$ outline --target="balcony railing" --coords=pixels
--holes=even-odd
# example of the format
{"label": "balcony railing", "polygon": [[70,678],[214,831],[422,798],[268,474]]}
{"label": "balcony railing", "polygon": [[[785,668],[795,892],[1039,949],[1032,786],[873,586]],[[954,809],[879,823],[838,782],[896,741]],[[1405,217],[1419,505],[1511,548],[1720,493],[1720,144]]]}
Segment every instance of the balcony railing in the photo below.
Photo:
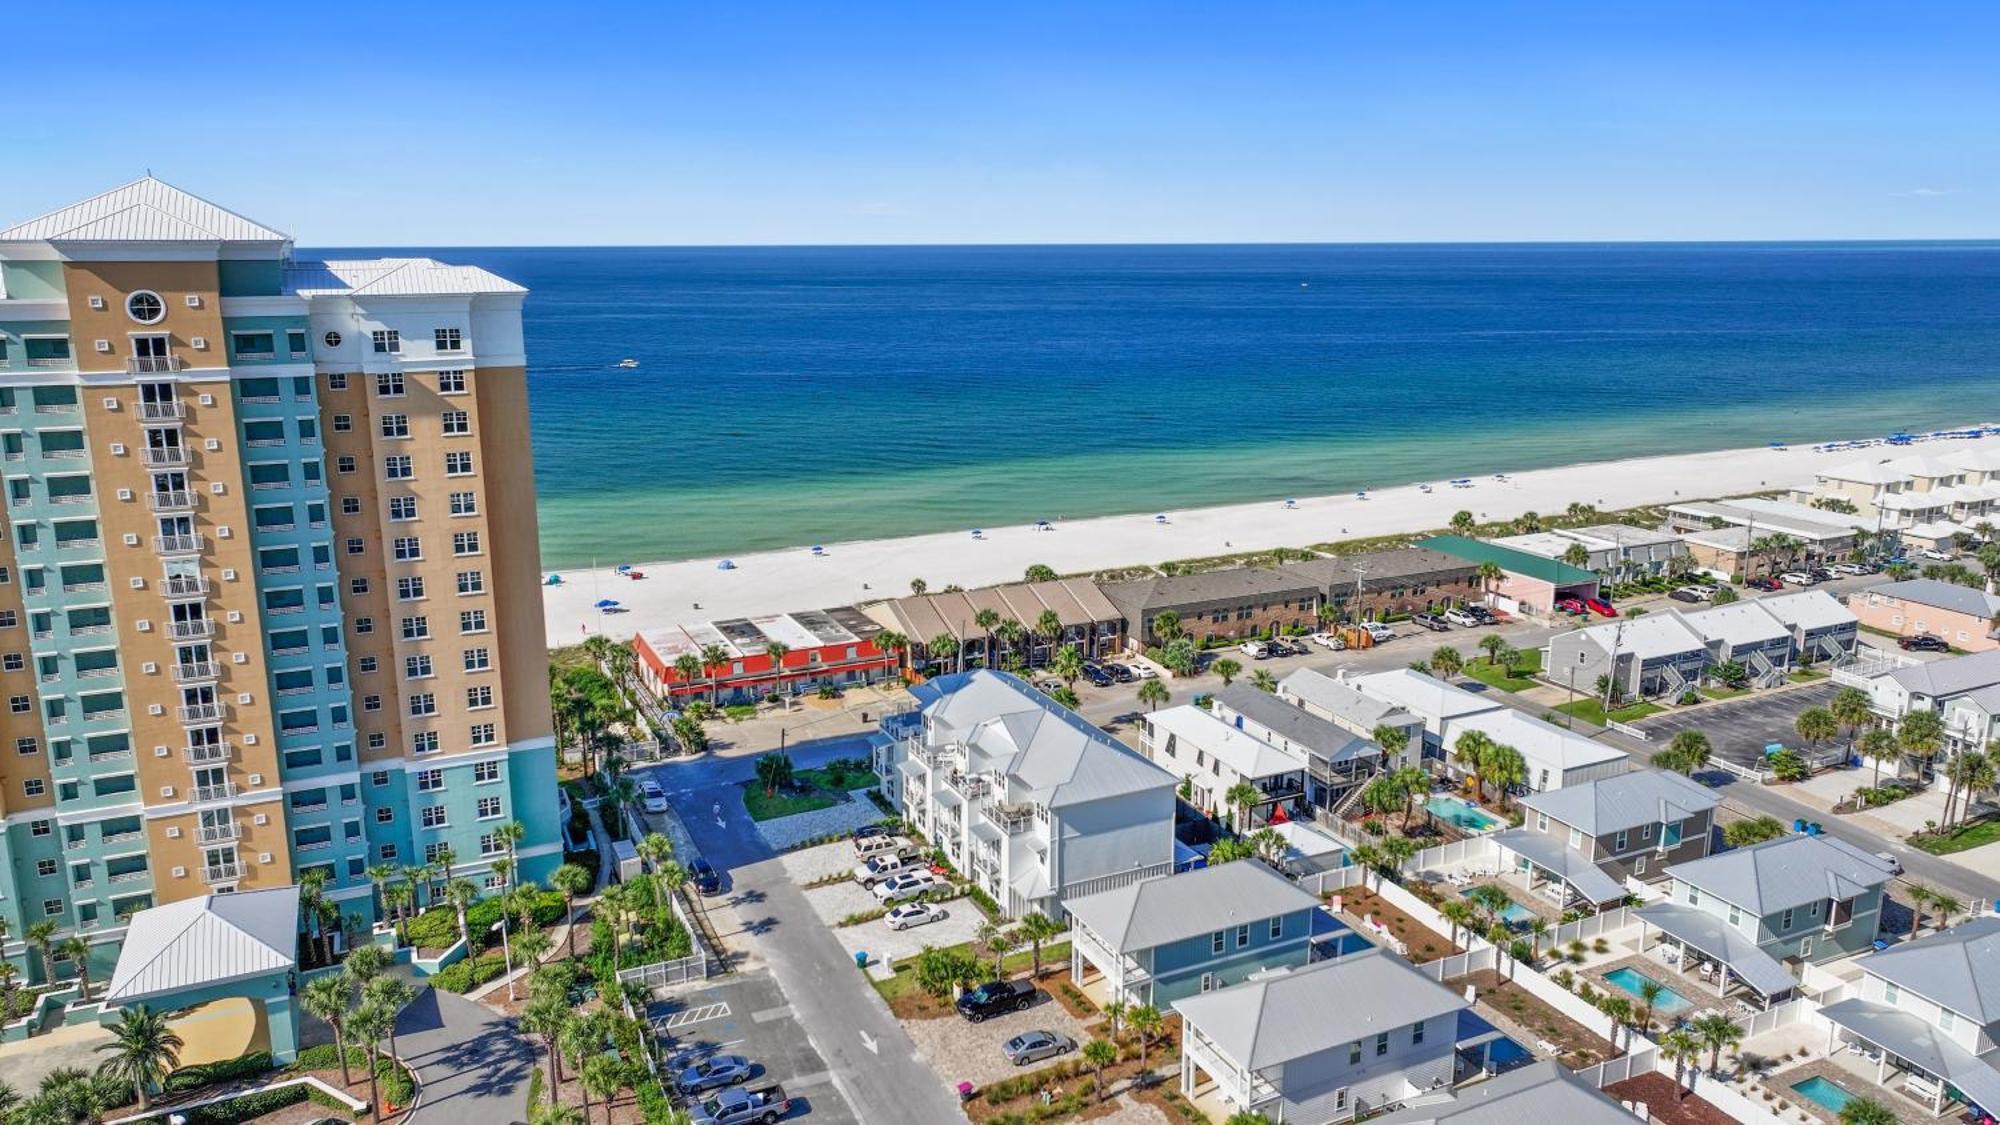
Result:
{"label": "balcony railing", "polygon": [[175,512],[191,510],[194,506],[193,493],[183,490],[150,492],[147,497],[147,502],[150,509],[156,512]]}
{"label": "balcony railing", "polygon": [[184,418],[184,409],[182,403],[177,399],[165,401],[142,401],[138,403],[138,416],[142,422],[159,422],[178,421]]}
{"label": "balcony railing", "polygon": [[211,723],[223,721],[227,714],[227,705],[219,702],[181,705],[176,710],[177,716],[182,723]]}
{"label": "balcony railing", "polygon": [[207,865],[202,868],[204,881],[212,884],[239,881],[242,876],[242,867],[240,863]]}
{"label": "balcony railing", "polygon": [[1020,834],[1028,830],[1033,820],[1032,809],[1025,806],[1004,806],[988,805],[982,810],[993,823],[1008,835]]}
{"label": "balcony railing", "polygon": [[167,628],[169,637],[174,640],[200,640],[210,638],[213,634],[214,628],[212,619],[199,619],[169,622]]}
{"label": "balcony railing", "polygon": [[162,594],[169,599],[181,599],[205,597],[209,590],[209,583],[206,577],[198,575],[174,575],[163,578],[161,585]]}
{"label": "balcony railing", "polygon": [[179,468],[189,466],[191,458],[187,447],[173,446],[171,447],[147,447],[141,450],[141,463],[148,468]]}
{"label": "balcony railing", "polygon": [[203,537],[199,535],[157,535],[152,539],[156,552],[162,555],[200,554],[204,547]]}
{"label": "balcony railing", "polygon": [[215,785],[197,785],[190,788],[191,799],[197,802],[204,802],[224,800],[234,797],[237,789],[232,781]]}
{"label": "balcony railing", "polygon": [[196,840],[198,844],[214,844],[234,842],[239,838],[239,827],[233,822],[211,825],[201,825],[197,827]]}
{"label": "balcony railing", "polygon": [[131,374],[169,373],[182,370],[182,364],[178,357],[170,356],[127,357],[126,364],[127,372]]}
{"label": "balcony railing", "polygon": [[184,760],[191,765],[212,765],[228,761],[231,755],[232,745],[228,739],[214,744],[197,744],[184,746]]}
{"label": "balcony railing", "polygon": [[216,680],[220,676],[220,663],[209,661],[202,662],[178,663],[173,666],[173,677],[176,682],[185,684]]}

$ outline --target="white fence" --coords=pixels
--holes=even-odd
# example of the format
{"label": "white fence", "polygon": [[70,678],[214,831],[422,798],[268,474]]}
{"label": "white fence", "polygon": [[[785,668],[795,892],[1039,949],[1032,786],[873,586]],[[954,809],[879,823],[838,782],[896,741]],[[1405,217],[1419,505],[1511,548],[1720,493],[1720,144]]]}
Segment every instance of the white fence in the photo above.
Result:
{"label": "white fence", "polygon": [[1576,1078],[1585,1084],[1597,1089],[1624,1081],[1632,1077],[1654,1072],[1656,1068],[1658,1052],[1650,1046],[1643,1046],[1628,1054],[1573,1073]]}
{"label": "white fence", "polygon": [[1631,737],[1640,741],[1650,741],[1650,736],[1646,731],[1630,724],[1615,720],[1610,720],[1607,724],[1608,728]]}
{"label": "white fence", "polygon": [[1817,1015],[1820,1003],[1812,999],[1800,998],[1767,1010],[1756,1013],[1740,1021],[1744,1029],[1744,1039],[1749,1040],[1787,1026],[1803,1022],[1821,1022]]}
{"label": "white fence", "polygon": [[1630,907],[1620,907],[1613,910],[1590,916],[1557,926],[1548,937],[1549,948],[1560,948],[1575,940],[1589,941],[1618,931],[1636,923],[1638,919]]}
{"label": "white fence", "polygon": [[1367,868],[1356,865],[1308,874],[1300,878],[1300,885],[1311,890],[1317,894],[1324,895],[1362,884],[1371,875]]}
{"label": "white fence", "polygon": [[669,895],[669,904],[676,918],[689,936],[692,953],[685,957],[621,970],[616,974],[619,983],[638,982],[650,988],[705,979],[721,968],[720,959],[712,955],[703,941],[702,931],[687,911],[680,893]]}
{"label": "white fence", "polygon": [[1529,970],[1515,973],[1511,979],[1513,983],[1613,1045],[1630,1047],[1642,1041],[1635,1037],[1629,1045],[1621,1036],[1619,1028],[1610,1017],[1590,1003],[1564,989],[1548,977],[1538,972]]}
{"label": "white fence", "polygon": [[1497,863],[1499,848],[1489,837],[1479,836],[1432,847],[1414,854],[1401,868],[1406,872],[1421,872],[1479,862]]}
{"label": "white fence", "polygon": [[1418,971],[1431,979],[1440,983],[1462,977],[1474,972],[1496,968],[1499,956],[1497,948],[1487,945],[1483,948],[1431,961],[1415,966]]}

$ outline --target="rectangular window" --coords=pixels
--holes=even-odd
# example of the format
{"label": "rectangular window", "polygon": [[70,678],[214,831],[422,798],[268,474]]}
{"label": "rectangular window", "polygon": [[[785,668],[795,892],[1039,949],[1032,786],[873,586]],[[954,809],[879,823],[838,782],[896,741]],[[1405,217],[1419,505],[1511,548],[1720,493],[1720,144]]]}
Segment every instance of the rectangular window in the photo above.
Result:
{"label": "rectangular window", "polygon": [[468,709],[481,709],[493,707],[492,686],[483,684],[466,688],[466,705]]}
{"label": "rectangular window", "polygon": [[1274,941],[1282,938],[1283,934],[1283,921],[1282,917],[1273,917],[1269,923],[1269,939]]}
{"label": "rectangular window", "polygon": [[329,390],[346,390],[348,385],[347,373],[329,373],[327,377]]}
{"label": "rectangular window", "polygon": [[484,671],[490,668],[490,651],[483,647],[465,649],[463,656],[464,670],[468,672]]}
{"label": "rectangular window", "polygon": [[460,595],[472,595],[484,593],[483,572],[475,570],[457,572],[456,576],[457,590]]}
{"label": "rectangular window", "polygon": [[473,724],[470,730],[470,741],[473,746],[480,747],[495,745],[497,741],[497,729],[495,724],[489,723]]}
{"label": "rectangular window", "polygon": [[366,577],[358,577],[350,580],[350,590],[352,594],[358,596],[367,594],[370,588],[369,581]]}
{"label": "rectangular window", "polygon": [[499,763],[495,761],[484,761],[475,763],[473,773],[475,783],[487,783],[499,780]]}
{"label": "rectangular window", "polygon": [[426,717],[435,715],[437,711],[435,696],[431,693],[417,693],[410,696],[409,701],[409,713],[411,717]]}
{"label": "rectangular window", "polygon": [[1374,1054],[1379,1057],[1387,1054],[1389,1047],[1389,1032],[1383,1032],[1378,1034],[1376,1038]]}
{"label": "rectangular window", "polygon": [[412,737],[412,752],[419,754],[435,752],[441,747],[437,732],[429,731],[415,733]]}
{"label": "rectangular window", "polygon": [[357,469],[357,459],[351,455],[338,455],[336,459],[336,472],[342,474],[353,474]]}
{"label": "rectangular window", "polygon": [[1240,925],[1236,927],[1235,938],[1235,947],[1241,948],[1247,945],[1249,941],[1250,929],[1248,925]]}
{"label": "rectangular window", "polygon": [[346,553],[353,555],[359,555],[365,553],[365,540],[361,537],[350,537],[345,540]]}
{"label": "rectangular window", "polygon": [[1225,932],[1219,930],[1213,932],[1211,936],[1211,953],[1220,954],[1224,952],[1226,947],[1226,939]]}
{"label": "rectangular window", "polygon": [[352,516],[359,515],[361,511],[361,502],[359,498],[354,496],[344,496],[339,499],[343,516]]}
{"label": "rectangular window", "polygon": [[308,351],[307,333],[301,329],[288,329],[286,334],[287,338],[287,348],[291,358],[304,358]]}
{"label": "rectangular window", "polygon": [[434,328],[435,349],[440,352],[456,352],[462,350],[462,329],[455,328]]}
{"label": "rectangular window", "polygon": [[477,804],[477,817],[482,820],[493,819],[502,816],[502,801],[498,796],[479,798]]}
{"label": "rectangular window", "polygon": [[1900,989],[1894,982],[1884,982],[1884,1003],[1890,1006],[1895,1006],[1899,1003]]}
{"label": "rectangular window", "polygon": [[355,618],[354,625],[354,631],[360,635],[373,634],[373,624],[372,617],[363,616]]}
{"label": "rectangular window", "polygon": [[447,436],[464,436],[470,434],[469,413],[465,411],[453,410],[448,410],[441,413],[442,433]]}
{"label": "rectangular window", "polygon": [[438,373],[438,388],[440,394],[463,394],[466,389],[465,372],[461,370],[447,370]]}
{"label": "rectangular window", "polygon": [[1363,1052],[1362,1043],[1358,1040],[1351,1043],[1350,1048],[1348,1061],[1350,1066],[1359,1065],[1361,1061]]}
{"label": "rectangular window", "polygon": [[332,415],[332,428],[334,432],[339,433],[352,432],[352,415],[343,413]]}
{"label": "rectangular window", "polygon": [[431,636],[427,616],[417,615],[400,619],[399,626],[401,638],[406,641],[427,639]]}
{"label": "rectangular window", "polygon": [[449,494],[449,512],[453,517],[476,515],[478,510],[475,492],[453,492]]}
{"label": "rectangular window", "polygon": [[393,558],[398,562],[417,561],[422,559],[421,543],[419,537],[399,537],[393,540]]}
{"label": "rectangular window", "polygon": [[417,498],[413,496],[394,496],[389,499],[389,518],[393,521],[406,521],[418,519]]}
{"label": "rectangular window", "polygon": [[413,478],[413,467],[412,458],[407,455],[391,455],[384,458],[384,471],[385,479],[392,480],[404,480]]}
{"label": "rectangular window", "polygon": [[471,451],[456,451],[445,453],[445,468],[447,476],[456,477],[473,475],[473,461]]}
{"label": "rectangular window", "polygon": [[[375,330],[370,333],[373,352],[380,354],[395,354],[400,352],[400,334],[398,330]],[[403,394],[403,378],[400,372],[376,374],[377,394],[386,397],[399,396]],[[394,390],[386,389],[392,385]]]}
{"label": "rectangular window", "polygon": [[453,533],[453,554],[457,557],[475,556],[481,553],[480,538],[478,531],[464,531]]}
{"label": "rectangular window", "polygon": [[377,694],[368,694],[363,696],[363,709],[365,713],[371,713],[379,711],[382,706],[381,696]]}
{"label": "rectangular window", "polygon": [[427,806],[421,809],[420,818],[421,827],[427,829],[434,829],[446,827],[447,823],[446,810],[444,806]]}
{"label": "rectangular window", "polygon": [[274,333],[267,331],[254,331],[250,332],[232,332],[231,337],[232,350],[237,359],[270,359],[275,355]]}
{"label": "rectangular window", "polygon": [[465,635],[483,633],[487,630],[485,610],[469,610],[461,612],[461,634]]}
{"label": "rectangular window", "polygon": [[399,600],[419,600],[425,597],[425,585],[422,576],[404,576],[398,578],[398,594]]}
{"label": "rectangular window", "polygon": [[406,677],[412,679],[420,679],[429,678],[434,675],[432,659],[429,655],[414,655],[405,657]]}
{"label": "rectangular window", "polygon": [[1411,1042],[1413,1046],[1423,1044],[1425,1035],[1425,1024],[1420,1021],[1412,1025],[1411,1038]]}
{"label": "rectangular window", "polygon": [[400,413],[389,413],[381,416],[379,420],[380,433],[383,438],[401,439],[409,437],[408,415]]}

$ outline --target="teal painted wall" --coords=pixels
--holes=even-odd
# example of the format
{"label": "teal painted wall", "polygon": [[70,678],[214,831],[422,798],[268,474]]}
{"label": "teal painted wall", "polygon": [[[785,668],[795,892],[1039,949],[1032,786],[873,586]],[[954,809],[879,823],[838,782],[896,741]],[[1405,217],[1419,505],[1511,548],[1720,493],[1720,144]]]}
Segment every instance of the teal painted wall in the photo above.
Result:
{"label": "teal painted wall", "polygon": [[520,848],[527,849],[555,843],[558,849],[550,854],[522,859],[523,878],[545,883],[549,875],[563,861],[560,850],[561,832],[558,783],[556,777],[554,747],[509,754],[508,769],[514,818],[526,829]]}
{"label": "teal painted wall", "polygon": [[220,295],[224,297],[273,296],[282,294],[282,263],[275,260],[242,261],[225,259],[218,263]]}
{"label": "teal painted wall", "polygon": [[0,264],[0,280],[4,280],[5,293],[9,299],[43,299],[62,298],[66,296],[61,261],[9,261]]}

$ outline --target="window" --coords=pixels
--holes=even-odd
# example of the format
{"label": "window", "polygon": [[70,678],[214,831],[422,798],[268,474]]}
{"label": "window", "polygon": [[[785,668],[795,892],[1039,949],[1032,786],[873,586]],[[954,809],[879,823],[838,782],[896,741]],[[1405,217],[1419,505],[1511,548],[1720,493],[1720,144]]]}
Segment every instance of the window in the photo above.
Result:
{"label": "window", "polygon": [[381,416],[379,420],[380,431],[382,438],[404,439],[409,437],[408,415],[400,413],[389,413]]}
{"label": "window", "polygon": [[399,627],[401,638],[406,641],[427,639],[431,636],[427,616],[417,615],[400,619]]}
{"label": "window", "polygon": [[475,763],[473,773],[474,783],[480,783],[494,782],[499,780],[499,763],[495,761],[485,761]]}
{"label": "window", "polygon": [[436,715],[437,709],[435,695],[431,693],[416,693],[409,697],[409,714],[413,717],[426,717]]}
{"label": "window", "polygon": [[1240,925],[1236,927],[1235,936],[1235,946],[1240,949],[1248,944],[1250,929],[1248,925]]}
{"label": "window", "polygon": [[424,850],[424,857],[427,864],[441,862],[450,845],[446,842],[432,842],[426,844]]}
{"label": "window", "polygon": [[1890,1006],[1895,1006],[1899,1003],[1900,989],[1896,983],[1884,981],[1884,1003]]}
{"label": "window", "polygon": [[[327,377],[329,390],[346,390],[348,385],[346,373],[329,373]],[[341,336],[336,332],[327,332],[324,338],[328,348],[338,348],[341,343]]]}
{"label": "window", "polygon": [[469,413],[465,411],[449,410],[442,413],[441,418],[443,434],[447,436],[464,436],[470,434]]}
{"label": "window", "polygon": [[417,498],[413,496],[394,496],[389,499],[389,518],[393,521],[406,521],[418,519]]}
{"label": "window", "polygon": [[266,331],[231,332],[231,348],[237,358],[272,358],[275,353],[274,333]]}
{"label": "window", "polygon": [[1283,921],[1282,917],[1273,917],[1269,923],[1269,938],[1274,941],[1280,939],[1283,934]]}
{"label": "window", "polygon": [[453,533],[453,555],[459,557],[474,556],[481,553],[479,532],[475,531],[464,531]]}
{"label": "window", "polygon": [[1381,1032],[1376,1037],[1374,1054],[1378,1057],[1385,1055],[1388,1051],[1389,1047],[1389,1032]]}
{"label": "window", "polygon": [[29,778],[24,780],[24,795],[30,797],[39,797],[45,793],[45,785],[43,779],[37,778]]}
{"label": "window", "polygon": [[31,836],[40,837],[51,835],[52,830],[51,822],[47,820],[37,820],[30,823]]}
{"label": "window", "polygon": [[420,826],[425,829],[434,829],[446,827],[448,823],[445,806],[426,806],[420,810]]}
{"label": "window", "polygon": [[471,744],[476,747],[490,746],[497,743],[497,729],[495,724],[489,723],[474,724],[470,729],[469,734]]}
{"label": "window", "polygon": [[1688,904],[1692,906],[1699,905],[1699,892],[1697,888],[1690,886],[1688,888]]}
{"label": "window", "polygon": [[384,458],[384,469],[385,479],[392,480],[404,480],[413,478],[413,467],[412,458],[407,455],[392,455]]}
{"label": "window", "polygon": [[363,697],[363,708],[364,712],[372,713],[380,710],[382,705],[381,695],[377,694],[368,694]]}
{"label": "window", "polygon": [[1357,1065],[1361,1062],[1363,1050],[1361,1042],[1358,1040],[1351,1043],[1350,1048],[1348,1062],[1350,1066]]}
{"label": "window", "polygon": [[[378,824],[385,824],[394,822],[394,806],[382,806],[375,809],[375,819]],[[385,850],[393,845],[384,845]]]}
{"label": "window", "polygon": [[366,577],[358,577],[350,580],[350,590],[353,595],[366,595],[370,588],[369,581]]}
{"label": "window", "polygon": [[[1792,928],[1794,917],[1794,911],[1791,909],[1787,909],[1782,912],[1779,930],[1782,932],[1788,931]],[[1732,908],[1732,914],[1735,912]]]}
{"label": "window", "polygon": [[405,658],[406,678],[415,679],[429,678],[434,675],[432,659],[429,655],[413,655]]}
{"label": "window", "polygon": [[481,709],[493,707],[492,686],[483,684],[466,688],[466,705],[468,709]]}
{"label": "window", "polygon": [[286,333],[287,343],[287,348],[292,358],[300,358],[305,356],[308,351],[307,333],[302,329],[288,329]]}
{"label": "window", "polygon": [[460,628],[461,634],[474,634],[486,632],[487,627],[485,610],[464,610],[460,615]]}
{"label": "window", "polygon": [[1618,852],[1623,852],[1628,847],[1628,833],[1625,831],[1618,831],[1615,836],[1614,850]]}
{"label": "window", "polygon": [[1226,947],[1225,935],[1224,931],[1218,930],[1213,932],[1211,936],[1211,952],[1214,954],[1220,954],[1224,952]]}
{"label": "window", "polygon": [[1580,848],[1582,844],[1582,834],[1580,830],[1575,828],[1570,828],[1568,835],[1568,843],[1571,848]]}
{"label": "window", "polygon": [[424,732],[416,732],[412,737],[412,752],[419,754],[435,752],[441,747],[437,732],[426,731]]}
{"label": "window", "polygon": [[38,754],[39,746],[37,739],[31,736],[17,737],[16,744],[17,753],[24,756]]}
{"label": "window", "polygon": [[496,834],[482,834],[479,839],[480,852],[482,856],[488,856],[504,854],[506,846],[501,842]]}
{"label": "window", "polygon": [[1421,1020],[1412,1026],[1411,1037],[1411,1045],[1418,1045],[1424,1043],[1425,1031],[1425,1025]]}
{"label": "window", "polygon": [[1648,869],[1648,857],[1642,854],[1635,858],[1633,873],[1636,876],[1642,876],[1646,874]]}
{"label": "window", "polygon": [[164,302],[158,294],[148,290],[138,290],[129,295],[125,303],[127,314],[137,323],[149,325],[159,323],[166,315]]}
{"label": "window", "polygon": [[362,635],[372,634],[373,630],[373,624],[372,617],[362,616],[355,619],[354,626],[354,630],[357,634]]}
{"label": "window", "polygon": [[398,600],[421,600],[426,596],[424,580],[421,576],[404,576],[398,578]]}
{"label": "window", "polygon": [[490,651],[482,646],[465,650],[463,656],[464,670],[468,672],[484,671],[490,668]]}
{"label": "window", "polygon": [[367,745],[370,750],[379,750],[386,747],[386,735],[380,732],[370,732],[367,736]]}
{"label": "window", "polygon": [[468,476],[473,474],[473,463],[471,451],[456,451],[445,453],[445,468],[447,476]]}
{"label": "window", "polygon": [[32,710],[32,702],[30,697],[26,695],[17,695],[10,697],[9,706],[12,714],[26,714]]}
{"label": "window", "polygon": [[440,394],[462,394],[466,391],[465,374],[462,370],[447,370],[438,373],[438,388]]}
{"label": "window", "polygon": [[347,516],[359,515],[361,511],[361,502],[358,497],[350,496],[343,496],[340,500],[342,515]]}
{"label": "window", "polygon": [[1955,1027],[1955,1015],[1951,1010],[1940,1007],[1939,1016],[1939,1029],[1950,1033]]}
{"label": "window", "polygon": [[1542,813],[1537,813],[1537,831],[1545,833],[1548,831],[1549,820],[1546,814]]}
{"label": "window", "polygon": [[440,352],[454,352],[462,350],[462,329],[455,328],[434,328],[435,349]]}
{"label": "window", "polygon": [[478,798],[477,807],[477,817],[482,820],[493,819],[502,816],[502,801],[498,796]]}
{"label": "window", "polygon": [[334,432],[339,433],[352,432],[352,415],[343,413],[332,415],[332,428]]}
{"label": "window", "polygon": [[[400,334],[398,330],[375,330],[370,333],[373,352],[381,354],[394,354],[400,352]],[[380,373],[376,375],[377,394],[386,397],[399,396],[403,394],[403,379],[400,372],[393,373]],[[386,389],[393,385],[393,390]]]}
{"label": "window", "polygon": [[25,667],[25,658],[23,653],[11,652],[0,656],[0,669],[11,672],[23,671]]}
{"label": "window", "polygon": [[357,471],[357,462],[355,457],[351,455],[338,455],[336,459],[336,472],[342,474],[351,474]]}
{"label": "window", "polygon": [[359,555],[365,553],[365,540],[361,537],[350,537],[345,540],[345,550],[349,555]]}
{"label": "window", "polygon": [[469,516],[477,514],[477,503],[475,493],[468,492],[453,492],[449,494],[449,511],[451,516]]}
{"label": "window", "polygon": [[457,590],[460,595],[471,595],[484,593],[483,572],[475,570],[458,572],[456,576]]}
{"label": "window", "polygon": [[59,865],[55,859],[39,859],[36,866],[38,876],[45,878],[54,876],[58,873]]}
{"label": "window", "polygon": [[42,906],[45,916],[57,916],[63,912],[64,900],[60,898],[50,898],[43,901]]}
{"label": "window", "polygon": [[393,558],[398,562],[417,561],[422,559],[422,553],[420,539],[416,537],[399,537],[393,540]]}

